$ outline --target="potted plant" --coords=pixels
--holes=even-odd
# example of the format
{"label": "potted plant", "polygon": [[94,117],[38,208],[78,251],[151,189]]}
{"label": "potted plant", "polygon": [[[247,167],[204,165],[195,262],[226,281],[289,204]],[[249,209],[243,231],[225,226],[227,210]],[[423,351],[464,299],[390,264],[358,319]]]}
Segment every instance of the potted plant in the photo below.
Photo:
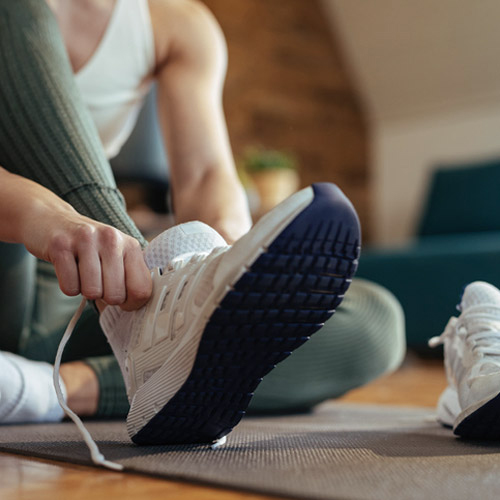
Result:
{"label": "potted plant", "polygon": [[297,170],[297,162],[295,158],[292,154],[281,151],[258,148],[248,148],[245,153],[242,160],[242,166],[245,173],[249,177],[257,192],[259,199],[259,203],[258,216],[264,214],[297,190],[299,186],[299,178]]}

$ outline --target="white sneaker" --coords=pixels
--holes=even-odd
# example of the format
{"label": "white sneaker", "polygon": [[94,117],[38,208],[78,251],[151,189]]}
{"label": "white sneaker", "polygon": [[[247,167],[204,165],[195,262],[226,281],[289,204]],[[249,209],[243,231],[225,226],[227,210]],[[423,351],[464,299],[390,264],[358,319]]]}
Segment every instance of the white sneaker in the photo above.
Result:
{"label": "white sneaker", "polygon": [[440,398],[438,405],[438,418],[443,424],[453,427],[454,433],[463,437],[479,439],[500,439],[500,341],[500,291],[492,285],[484,282],[475,282],[468,285],[465,289],[459,309],[461,313],[458,318],[452,317],[441,336],[435,337],[428,342],[431,347],[444,343],[445,366],[449,385]]}
{"label": "white sneaker", "polygon": [[[182,255],[172,260],[167,267],[154,271],[152,299],[139,312],[124,312],[116,307],[108,307],[101,316],[101,324],[121,366],[131,406],[127,421],[129,436],[138,444],[210,442],[221,438],[230,432],[243,416],[255,389],[265,374],[317,331],[340,303],[356,269],[360,243],[359,221],[351,203],[334,184],[313,185],[295,194],[266,215],[244,236],[232,246],[216,246],[212,249]],[[120,340],[127,328],[129,332],[127,346]]]}

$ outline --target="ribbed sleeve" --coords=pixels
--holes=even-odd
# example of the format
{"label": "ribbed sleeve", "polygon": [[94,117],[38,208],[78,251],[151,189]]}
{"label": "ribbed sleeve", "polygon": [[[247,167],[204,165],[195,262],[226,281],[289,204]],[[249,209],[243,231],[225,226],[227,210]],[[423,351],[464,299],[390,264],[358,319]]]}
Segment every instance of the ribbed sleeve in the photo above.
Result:
{"label": "ribbed sleeve", "polygon": [[0,165],[12,172],[33,180],[43,185],[74,206],[77,211],[98,221],[109,224],[136,238],[144,245],[145,240],[127,214],[123,199],[116,187],[110,167],[105,155],[95,126],[77,88],[69,61],[57,23],[45,0],[0,0]]}

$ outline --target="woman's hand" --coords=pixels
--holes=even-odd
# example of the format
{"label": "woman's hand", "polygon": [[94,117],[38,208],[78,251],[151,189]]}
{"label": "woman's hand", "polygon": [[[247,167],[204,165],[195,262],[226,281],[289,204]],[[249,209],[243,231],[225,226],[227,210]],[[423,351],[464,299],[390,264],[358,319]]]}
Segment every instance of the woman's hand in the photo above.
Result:
{"label": "woman's hand", "polygon": [[80,294],[91,300],[101,300],[110,305],[118,305],[125,310],[137,309],[146,303],[152,292],[152,282],[150,272],[145,264],[141,248],[137,240],[110,226],[97,222],[78,213],[69,205],[50,191],[38,184],[8,172],[0,167],[0,241],[23,243],[30,253],[41,259],[51,262],[54,266],[61,290],[66,294],[72,296]]}
{"label": "woman's hand", "polygon": [[[50,262],[54,265],[61,290],[66,294],[72,296],[80,294],[89,299],[95,300],[100,299],[109,305],[119,305],[125,310],[137,309],[146,303],[152,292],[152,283],[150,273],[145,264],[141,248],[138,241],[114,228],[81,216],[75,212],[69,217],[65,216],[63,220],[43,222],[45,236],[39,240],[35,235],[41,233],[35,230],[32,234],[35,238],[27,237],[27,249],[35,255]],[[54,219],[60,218],[51,214]],[[38,245],[43,240],[43,246]],[[32,241],[37,242],[33,246]]]}

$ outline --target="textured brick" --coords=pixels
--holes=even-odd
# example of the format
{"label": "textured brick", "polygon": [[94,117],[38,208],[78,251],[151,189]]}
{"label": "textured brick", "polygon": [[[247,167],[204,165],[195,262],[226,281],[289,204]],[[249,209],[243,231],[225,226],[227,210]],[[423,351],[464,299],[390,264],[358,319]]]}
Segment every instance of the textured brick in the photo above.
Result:
{"label": "textured brick", "polygon": [[354,203],[360,215],[365,241],[369,238],[369,203],[368,140],[367,127],[361,103],[351,81],[338,44],[332,34],[318,0],[204,0],[205,4],[212,10],[222,27],[228,43],[229,63],[224,102],[230,135],[235,157],[240,157],[248,146],[259,145],[293,152],[299,160],[301,183],[304,186],[316,181],[330,181],[338,183]]}

